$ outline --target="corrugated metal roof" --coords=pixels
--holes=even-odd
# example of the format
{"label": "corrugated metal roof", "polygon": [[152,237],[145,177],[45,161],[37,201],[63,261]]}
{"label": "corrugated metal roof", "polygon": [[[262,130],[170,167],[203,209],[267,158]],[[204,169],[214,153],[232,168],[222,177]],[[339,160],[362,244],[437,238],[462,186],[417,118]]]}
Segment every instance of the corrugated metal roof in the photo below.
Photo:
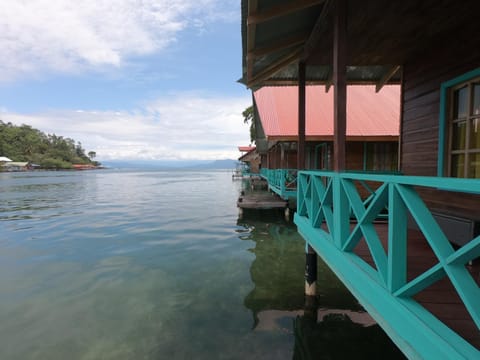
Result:
{"label": "corrugated metal roof", "polygon": [[24,167],[28,165],[28,162],[16,162],[10,161],[12,162],[7,162],[7,163],[3,165],[6,167]]}
{"label": "corrugated metal roof", "polygon": [[239,146],[238,148],[240,152],[249,152],[253,150],[255,150],[256,147],[254,146]]}
{"label": "corrugated metal roof", "polygon": [[[347,137],[382,137],[399,135],[400,109],[400,85],[387,85],[379,92],[375,93],[375,86],[359,86],[349,86],[347,90]],[[298,135],[298,86],[285,86],[283,87],[263,87],[254,93],[256,104],[265,135],[269,139],[285,137],[292,137]],[[316,137],[333,136],[333,89],[326,93],[324,86],[306,86],[306,137]]]}
{"label": "corrugated metal roof", "polygon": [[12,160],[6,157],[2,156],[0,156],[0,161],[3,162],[11,162]]}

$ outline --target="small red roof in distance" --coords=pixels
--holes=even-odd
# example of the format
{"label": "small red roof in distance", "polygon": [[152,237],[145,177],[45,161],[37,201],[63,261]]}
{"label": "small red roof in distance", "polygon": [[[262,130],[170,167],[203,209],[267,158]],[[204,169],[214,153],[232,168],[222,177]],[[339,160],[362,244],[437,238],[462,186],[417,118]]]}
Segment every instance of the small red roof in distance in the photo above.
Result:
{"label": "small red roof in distance", "polygon": [[238,148],[240,152],[249,152],[256,149],[256,147],[254,146],[239,146]]}
{"label": "small red roof in distance", "polygon": [[[384,86],[377,94],[374,86],[352,85],[347,87],[347,136],[399,136],[400,106],[400,86],[396,85]],[[298,86],[283,86],[281,87],[263,87],[254,93],[256,103],[266,137],[296,136],[298,132]],[[306,86],[306,136],[333,136],[333,88],[326,94],[324,86]]]}

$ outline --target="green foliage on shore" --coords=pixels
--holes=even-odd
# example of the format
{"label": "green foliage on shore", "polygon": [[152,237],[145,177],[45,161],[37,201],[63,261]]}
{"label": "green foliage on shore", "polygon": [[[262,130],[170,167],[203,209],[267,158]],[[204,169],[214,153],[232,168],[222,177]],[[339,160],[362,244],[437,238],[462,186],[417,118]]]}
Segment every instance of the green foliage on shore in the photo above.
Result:
{"label": "green foliage on shore", "polygon": [[86,154],[80,142],[75,143],[74,139],[66,138],[52,134],[46,134],[28,125],[17,126],[10,123],[6,123],[0,120],[0,156],[5,156],[9,158],[13,161],[22,162],[29,162],[37,164],[46,169],[68,169],[72,168],[72,164],[87,164],[98,165],[98,163],[90,159]]}

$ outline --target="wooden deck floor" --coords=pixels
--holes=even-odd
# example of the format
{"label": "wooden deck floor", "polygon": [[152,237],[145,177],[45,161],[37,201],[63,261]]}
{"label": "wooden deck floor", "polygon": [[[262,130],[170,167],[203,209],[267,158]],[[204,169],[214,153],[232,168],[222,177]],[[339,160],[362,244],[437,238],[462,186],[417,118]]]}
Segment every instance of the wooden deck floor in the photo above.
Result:
{"label": "wooden deck floor", "polygon": [[[440,320],[479,350],[480,350],[480,331],[469,315],[453,286],[447,277],[441,280],[421,292],[414,297],[422,306],[428,310]],[[407,264],[408,280],[410,280],[421,274],[434,265],[439,262],[421,232],[414,230],[409,230],[408,237],[408,260]],[[375,268],[375,266],[365,241],[362,239],[356,248],[354,252]],[[478,258],[471,266],[466,266],[479,286],[480,284],[480,261]],[[376,225],[377,232],[383,243],[385,249],[387,249],[387,243],[388,225],[381,223]]]}
{"label": "wooden deck floor", "polygon": [[254,192],[245,194],[240,196],[237,202],[237,207],[244,209],[263,209],[286,208],[288,205],[288,201],[281,199],[278,195],[270,193],[266,191],[260,192]]}

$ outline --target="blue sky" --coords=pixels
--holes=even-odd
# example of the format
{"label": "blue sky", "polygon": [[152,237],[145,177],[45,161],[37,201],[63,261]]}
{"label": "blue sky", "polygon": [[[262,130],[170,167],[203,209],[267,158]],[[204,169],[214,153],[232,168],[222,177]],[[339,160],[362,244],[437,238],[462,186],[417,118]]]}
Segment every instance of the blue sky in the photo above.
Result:
{"label": "blue sky", "polygon": [[20,1],[0,0],[0,46],[2,53],[0,60],[0,120],[17,124],[27,124],[46,132],[73,138],[81,142],[86,151],[96,151],[98,159],[186,160],[197,159],[204,160],[239,157],[237,146],[249,144],[248,126],[243,123],[241,113],[251,102],[251,93],[236,81],[241,75],[240,1],[234,0],[31,0]]}

